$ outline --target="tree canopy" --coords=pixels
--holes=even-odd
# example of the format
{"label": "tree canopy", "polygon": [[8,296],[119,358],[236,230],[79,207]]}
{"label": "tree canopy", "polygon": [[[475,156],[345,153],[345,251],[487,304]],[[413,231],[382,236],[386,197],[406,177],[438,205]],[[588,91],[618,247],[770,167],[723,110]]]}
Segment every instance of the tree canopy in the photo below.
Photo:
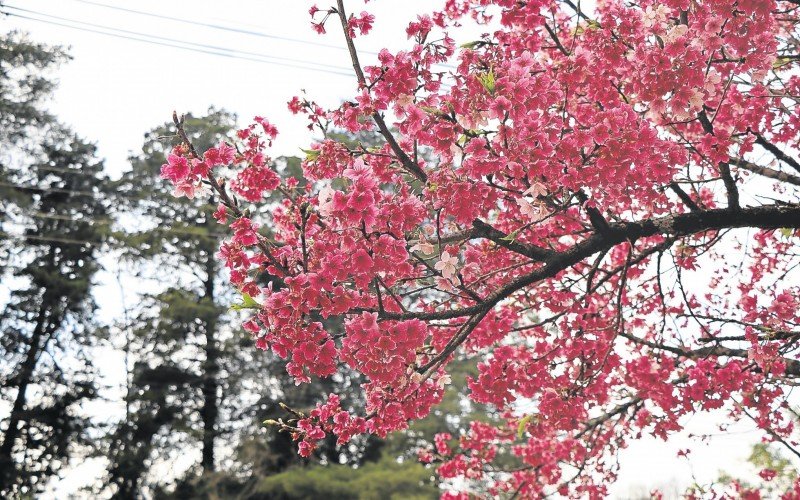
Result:
{"label": "tree canopy", "polygon": [[[478,358],[477,374],[467,382],[470,400],[495,407],[499,421],[475,420],[457,440],[441,433],[421,459],[437,463],[440,477],[453,480],[450,497],[466,498],[469,493],[534,497],[554,493],[577,497],[603,497],[618,470],[609,455],[644,434],[669,437],[695,412],[723,409],[730,420],[753,419],[767,438],[791,446],[787,394],[800,376],[798,345],[800,204],[798,30],[797,0],[604,0],[589,12],[572,0],[449,0],[440,11],[421,15],[408,25],[406,50],[380,52],[376,65],[362,67],[356,44],[373,29],[371,13],[349,14],[342,0],[310,9],[316,31],[341,31],[359,84],[350,99],[328,110],[308,97],[294,97],[288,106],[323,134],[306,149],[302,182],[281,177],[267,155],[278,130],[261,116],[229,142],[199,149],[179,116],[174,120],[181,139],[160,171],[183,197],[211,189],[220,204],[213,217],[234,231],[218,253],[251,316],[244,324],[258,347],[274,351],[298,384],[350,370],[363,374],[364,411],[354,411],[333,394],[311,411],[293,410],[273,423],[298,441],[300,455],[307,456],[331,433],[342,443],[365,432],[383,436],[427,415],[442,399],[454,363],[465,358]],[[325,134],[329,123],[353,133],[375,130],[384,138],[379,146],[351,144]],[[485,35],[459,46],[454,39],[459,25],[482,25]],[[266,271],[283,284],[263,286],[256,277]],[[325,326],[332,317],[345,326],[342,332]]]}

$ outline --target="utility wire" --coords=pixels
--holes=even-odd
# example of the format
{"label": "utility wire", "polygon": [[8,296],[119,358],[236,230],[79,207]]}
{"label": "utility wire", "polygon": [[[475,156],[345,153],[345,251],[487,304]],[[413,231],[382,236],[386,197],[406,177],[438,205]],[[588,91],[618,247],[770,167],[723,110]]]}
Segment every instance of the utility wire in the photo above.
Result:
{"label": "utility wire", "polygon": [[69,174],[72,175],[81,175],[93,177],[97,175],[102,172],[85,172],[80,170],[56,167],[53,167],[45,165],[35,165],[34,167],[39,170],[43,170],[56,172]]}
{"label": "utility wire", "polygon": [[[223,238],[230,235],[226,234],[213,232],[205,233],[200,233],[188,229],[172,228],[153,228],[148,230],[136,231],[126,234],[135,236],[139,234],[151,232],[156,232],[172,234],[184,234],[200,238],[207,238],[214,239]],[[85,240],[67,239],[58,237],[29,235],[17,235],[0,230],[0,236],[4,236],[10,239],[22,240],[29,239],[70,243],[100,244],[96,242]],[[30,214],[28,215],[37,218],[41,218],[62,220],[85,223],[91,223],[92,227],[105,226],[111,226],[111,224],[102,222],[94,224],[92,220],[82,219],[73,219],[65,216],[59,217],[52,216],[51,214]]]}
{"label": "utility wire", "polygon": [[[93,226],[111,226],[115,221],[111,218],[100,219],[98,218],[76,218],[58,214],[51,214],[43,212],[34,212],[23,214],[26,216],[43,219],[63,220],[64,221],[89,224]],[[188,228],[184,229],[171,227],[156,228],[134,231],[134,233],[161,232],[192,235],[198,237],[219,237],[223,238],[230,235],[226,233],[196,231]],[[57,188],[44,188],[32,187],[15,184],[0,182],[0,185],[26,190],[44,193],[50,192],[54,192],[92,196],[99,194],[86,191],[79,191]],[[119,194],[113,195],[119,197],[131,198],[132,197]]]}
{"label": "utility wire", "polygon": [[[85,223],[95,227],[100,227],[104,226],[109,227],[113,225],[116,220],[109,218],[102,219],[94,218],[75,218],[58,214],[51,214],[40,212],[35,212],[24,215],[35,218],[46,219],[61,220],[70,222]],[[127,233],[131,235],[135,235],[152,232],[159,232],[180,234],[184,234],[199,237],[218,237],[223,238],[231,235],[225,233],[197,230],[177,228],[173,227],[156,227],[151,229],[135,230]]]}
{"label": "utility wire", "polygon": [[[190,20],[143,11],[86,0],[72,0],[80,3],[97,6],[109,9],[137,14],[150,17],[162,19],[219,30],[260,37],[292,42],[342,50],[348,50],[344,46],[282,36],[268,34],[263,32],[225,26],[197,21]],[[362,51],[362,53],[366,53],[377,56],[377,52]]]}
{"label": "utility wire", "polygon": [[[271,39],[279,40],[322,47],[345,51],[348,50],[346,46],[301,39],[269,34],[261,31],[256,31],[240,28],[226,26],[198,21],[194,21],[185,19],[117,6],[107,4],[88,0],[72,0],[76,2],[135,14],[187,24],[236,33]],[[377,56],[379,52],[364,50],[359,50],[359,53]],[[440,63],[439,66],[455,69],[455,66],[448,64]]]}
{"label": "utility wire", "polygon": [[68,189],[51,187],[47,188],[43,188],[35,186],[26,186],[12,183],[0,182],[0,186],[9,187],[26,191],[32,191],[43,194],[51,192],[89,196],[94,196],[99,193],[88,191],[72,190]]}
{"label": "utility wire", "polygon": [[173,43],[177,43],[215,51],[228,52],[235,54],[241,54],[261,58],[272,59],[280,61],[308,64],[334,69],[349,75],[351,70],[345,67],[313,62],[254,52],[244,51],[237,49],[200,43],[191,42],[183,40],[155,35],[102,25],[53,15],[38,11],[18,7],[11,5],[4,5],[4,7],[15,10],[62,21],[136,36],[142,37],[146,37]]}
{"label": "utility wire", "polygon": [[8,239],[19,240],[23,241],[28,240],[47,241],[58,242],[68,244],[74,244],[95,246],[99,246],[102,242],[94,241],[73,239],[54,237],[46,237],[34,235],[19,235],[8,233],[4,231],[0,231],[0,236]]}
{"label": "utility wire", "polygon": [[237,55],[230,53],[218,52],[211,50],[207,50],[141,38],[87,28],[83,28],[59,22],[46,20],[13,13],[0,11],[0,14],[56,26],[118,38],[161,46],[170,47],[200,53],[230,58],[250,61],[279,66],[290,67],[332,74],[342,76],[352,77],[351,73],[347,73],[324,69],[270,61],[264,59]]}

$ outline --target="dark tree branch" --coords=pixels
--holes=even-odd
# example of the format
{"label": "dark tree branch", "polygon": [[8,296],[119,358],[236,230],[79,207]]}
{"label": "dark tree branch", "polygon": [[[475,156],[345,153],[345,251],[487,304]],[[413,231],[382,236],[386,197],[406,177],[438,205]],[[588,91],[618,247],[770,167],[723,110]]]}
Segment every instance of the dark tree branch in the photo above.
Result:
{"label": "dark tree branch", "polygon": [[598,209],[592,207],[584,206],[588,200],[588,196],[581,190],[579,190],[575,193],[578,199],[584,207],[586,211],[591,223],[595,230],[602,234],[606,234],[610,229],[609,225]]}
{"label": "dark tree branch", "polygon": [[473,222],[473,230],[470,234],[474,237],[482,237],[487,239],[502,247],[536,261],[544,261],[553,256],[555,252],[551,250],[542,248],[537,246],[509,239],[509,236],[486,223],[476,218]]}
{"label": "dark tree branch", "polygon": [[[719,162],[718,166],[720,174],[726,189],[729,209],[739,209],[739,193],[735,182],[731,174],[730,167],[727,162]],[[706,134],[714,135],[713,125],[706,115],[705,111],[701,111],[698,116],[700,122]]]}
{"label": "dark tree branch", "polygon": [[792,205],[768,205],[734,210],[728,208],[669,215],[664,217],[610,225],[607,233],[596,233],[562,252],[557,252],[545,261],[545,265],[525,275],[521,276],[487,296],[482,303],[459,309],[435,312],[413,312],[406,314],[387,314],[387,319],[409,319],[414,318],[426,320],[445,319],[470,316],[489,309],[512,294],[530,285],[551,277],[595,254],[624,242],[657,235],[684,236],[715,230],[750,227],[762,229],[800,228],[800,206]]}
{"label": "dark tree branch", "polygon": [[[390,131],[379,112],[375,111],[372,116],[382,135],[404,168],[418,179],[424,183],[427,181],[427,174],[404,151]],[[363,87],[367,87],[367,82],[359,61],[358,54],[348,28],[348,21],[344,6],[343,0],[337,0],[337,12],[341,23],[352,65],[359,83]]]}
{"label": "dark tree branch", "polygon": [[768,151],[779,160],[789,165],[799,172],[800,172],[800,162],[799,162],[785,153],[775,145],[768,141],[762,136],[760,134],[756,134],[756,138],[755,143],[759,145]]}
{"label": "dark tree branch", "polygon": [[[421,374],[430,370],[429,375],[461,345],[490,310],[500,302],[526,287],[552,277],[596,253],[624,242],[661,234],[677,236],[685,236],[712,230],[747,227],[756,227],[764,229],[774,229],[786,227],[800,228],[800,207],[773,205],[740,209],[720,209],[672,215],[657,219],[612,225],[607,233],[597,233],[564,252],[557,253],[546,261],[546,265],[516,279],[487,296],[483,301],[473,306],[455,310],[427,313],[390,314],[384,316],[393,319],[443,319],[470,316],[457,333],[439,354],[417,369]],[[787,372],[800,374],[800,360],[791,366],[787,365]],[[703,348],[706,355],[731,355],[733,349],[724,353]]]}
{"label": "dark tree branch", "polygon": [[669,186],[670,188],[681,200],[691,211],[696,212],[702,210],[691,197],[676,183],[672,182]]}
{"label": "dark tree branch", "polygon": [[732,159],[730,163],[744,169],[760,175],[795,185],[800,186],[800,177],[796,176],[780,171],[761,166],[742,159]]}

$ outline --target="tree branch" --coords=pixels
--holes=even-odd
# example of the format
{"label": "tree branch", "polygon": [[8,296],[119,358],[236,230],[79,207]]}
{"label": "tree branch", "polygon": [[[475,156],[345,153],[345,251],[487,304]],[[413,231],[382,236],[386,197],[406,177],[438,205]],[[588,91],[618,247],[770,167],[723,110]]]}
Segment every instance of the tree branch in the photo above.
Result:
{"label": "tree branch", "polygon": [[386,314],[387,319],[448,319],[473,315],[489,309],[514,293],[530,285],[551,277],[568,268],[599,252],[624,242],[657,235],[686,236],[711,230],[751,227],[761,229],[800,228],[800,206],[792,205],[767,205],[733,210],[728,208],[678,214],[635,222],[622,223],[609,225],[608,233],[596,233],[565,251],[555,253],[545,261],[545,265],[525,275],[521,276],[490,294],[482,303],[459,309],[435,312],[413,312],[406,314]]}
{"label": "tree branch", "polygon": [[789,165],[799,172],[800,172],[800,162],[789,156],[776,146],[759,134],[755,134],[756,138],[755,143],[759,145],[768,151],[779,160]]}
{"label": "tree branch", "polygon": [[681,200],[691,211],[696,212],[701,210],[694,200],[676,183],[672,182],[669,186],[670,188]]}
{"label": "tree branch", "polygon": [[[427,182],[427,174],[406,154],[390,131],[379,112],[375,111],[372,116],[381,133],[404,168],[418,179],[424,183]],[[337,10],[340,20],[354,71],[355,71],[358,82],[363,87],[367,86],[366,79],[360,64],[358,56],[352,37],[350,36],[347,17],[345,12],[343,0],[337,0]]]}
{"label": "tree branch", "polygon": [[[730,167],[727,162],[719,162],[718,165],[719,171],[727,192],[727,196],[729,208],[734,209],[739,209],[739,193],[735,182],[731,174]],[[706,134],[714,135],[713,125],[709,120],[705,112],[706,111],[701,111],[698,116],[700,122]]]}
{"label": "tree branch", "polygon": [[733,159],[729,162],[739,167],[757,174],[784,182],[799,186],[800,186],[800,177],[796,176],[780,171],[761,166],[742,159]]}
{"label": "tree branch", "polygon": [[476,218],[473,222],[473,230],[471,234],[474,237],[483,237],[502,247],[536,261],[544,261],[553,256],[556,252],[544,248],[510,239],[508,235],[496,229],[490,225]]}

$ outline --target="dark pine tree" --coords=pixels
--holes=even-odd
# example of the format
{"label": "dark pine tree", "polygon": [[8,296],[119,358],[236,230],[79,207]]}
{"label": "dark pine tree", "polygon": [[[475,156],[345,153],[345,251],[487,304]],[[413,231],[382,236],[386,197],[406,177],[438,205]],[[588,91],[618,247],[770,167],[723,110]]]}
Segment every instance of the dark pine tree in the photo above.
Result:
{"label": "dark pine tree", "polygon": [[6,174],[17,196],[3,223],[3,233],[6,237],[3,258],[9,297],[0,318],[1,342],[0,397],[11,407],[7,418],[3,420],[0,448],[0,492],[13,496],[34,493],[43,487],[46,479],[58,471],[85,442],[88,421],[80,406],[97,395],[89,352],[101,330],[95,319],[95,305],[91,296],[93,277],[98,269],[99,250],[107,234],[107,181],[102,174],[102,164],[95,159],[95,148],[56,125],[51,125],[37,154],[38,159]]}
{"label": "dark pine tree", "polygon": [[95,149],[58,124],[42,105],[55,87],[51,72],[68,57],[62,49],[30,41],[24,34],[13,32],[0,35],[0,296],[4,306],[0,314],[0,391],[4,417],[0,421],[0,498],[33,497],[56,472],[78,453],[86,452],[88,420],[81,406],[97,394],[89,352],[102,332],[95,320],[91,292],[99,251],[108,230],[106,216],[107,182],[102,173],[102,164],[95,159]]}

